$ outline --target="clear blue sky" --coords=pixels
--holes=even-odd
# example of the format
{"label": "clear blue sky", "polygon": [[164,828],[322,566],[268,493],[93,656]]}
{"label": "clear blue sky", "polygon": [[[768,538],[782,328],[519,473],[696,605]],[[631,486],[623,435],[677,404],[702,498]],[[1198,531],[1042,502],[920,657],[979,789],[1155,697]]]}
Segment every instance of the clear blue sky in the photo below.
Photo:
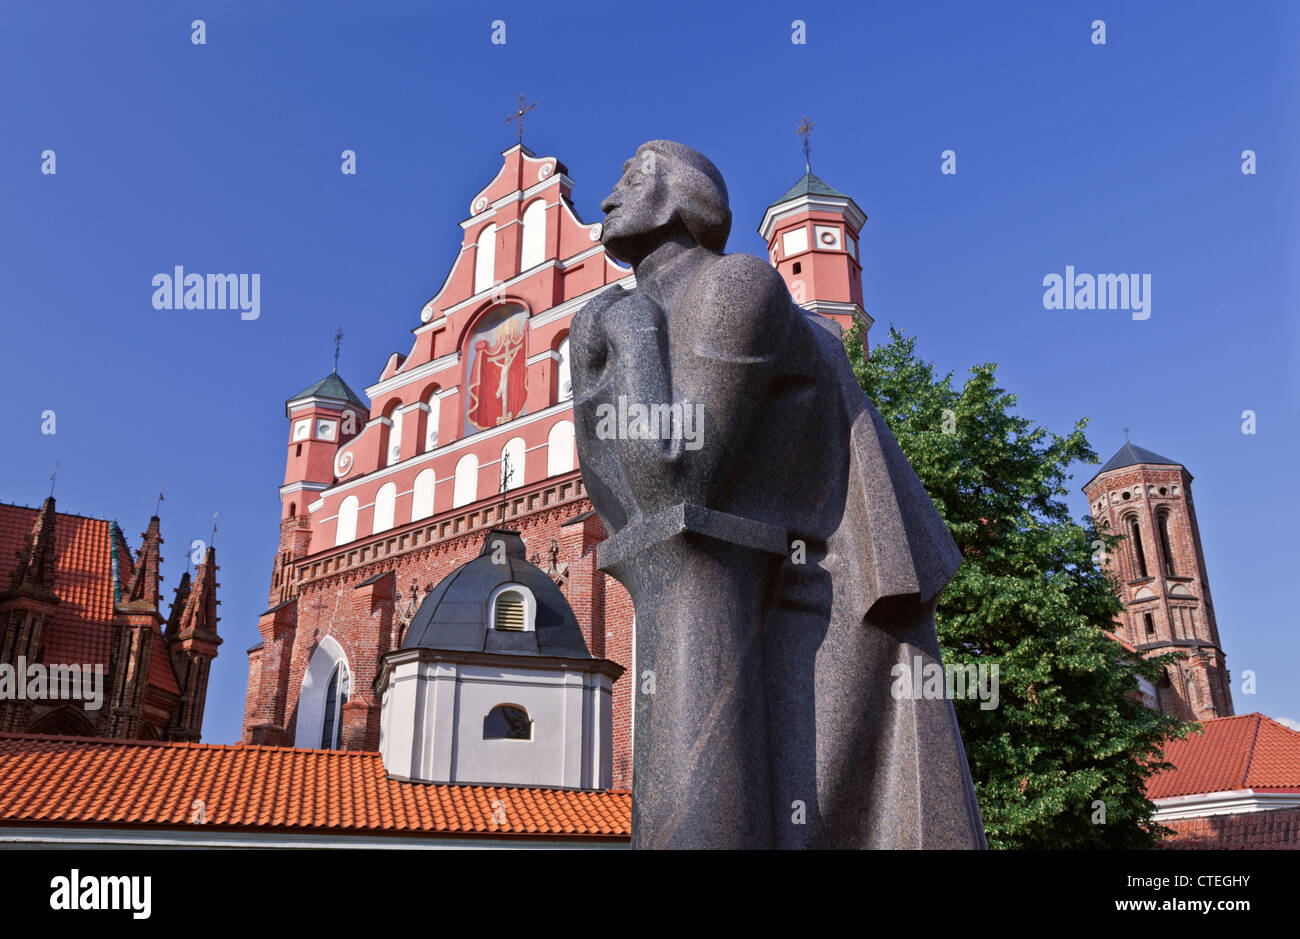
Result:
{"label": "clear blue sky", "polygon": [[[437,291],[457,250],[469,198],[494,175],[514,133],[503,123],[521,90],[539,103],[526,122],[526,144],[569,165],[578,210],[589,222],[637,143],[669,136],[702,149],[726,174],[735,220],[731,249],[761,253],[760,214],[804,169],[794,128],[803,112],[814,120],[813,169],[868,212],[861,245],[866,303],[881,340],[891,322],[918,336],[920,352],[946,370],[993,359],[1025,415],[1061,433],[1086,414],[1093,448],[1106,460],[1124,438],[1186,463],[1192,473],[1209,575],[1239,710],[1300,719],[1296,595],[1300,384],[1297,380],[1297,9],[1294,3],[751,3],[561,4],[8,2],[0,6],[0,441],[0,500],[37,505],[58,460],[60,509],[118,519],[135,547],[163,479],[166,589],[176,586],[192,539],[205,538],[217,511],[224,644],[211,674],[204,739],[224,743],[239,738],[250,644],[267,595],[287,434],[283,400],[330,370],[334,328],[346,330],[341,371],[357,390],[374,381],[392,351],[406,352],[421,305]],[[1152,314],[1044,310],[1042,278],[1070,264],[1080,271],[1152,274]],[[153,310],[151,278],[177,264],[191,271],[260,273],[261,313]],[[958,175],[940,175],[940,151],[956,150]],[[358,152],[358,175],[339,173],[344,148]],[[207,45],[190,44],[193,18],[206,19]],[[1242,175],[1240,152],[1257,151],[1258,175]],[[1240,694],[1242,670],[1257,671],[1258,694]],[[40,174],[41,151],[56,150],[57,175]],[[1241,434],[1242,410],[1257,411],[1258,434]],[[489,43],[494,18],[507,21],[505,46]],[[1107,45],[1090,43],[1092,20],[1106,20]],[[791,44],[791,20],[805,20],[807,45]],[[57,411],[57,434],[41,435],[43,410]]]}

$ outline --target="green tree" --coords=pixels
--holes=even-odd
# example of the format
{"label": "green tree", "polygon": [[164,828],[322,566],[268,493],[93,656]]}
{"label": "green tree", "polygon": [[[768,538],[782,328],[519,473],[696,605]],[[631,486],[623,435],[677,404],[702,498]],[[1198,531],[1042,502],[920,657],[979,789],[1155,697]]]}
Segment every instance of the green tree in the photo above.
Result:
{"label": "green tree", "polygon": [[915,340],[891,328],[888,342],[865,354],[860,327],[845,336],[845,347],[859,382],[887,422],[947,524],[966,559],[938,605],[936,626],[946,662],[997,664],[1000,702],[994,710],[981,710],[976,699],[954,701],[991,848],[1150,848],[1163,833],[1145,796],[1145,780],[1168,764],[1160,759],[1163,740],[1184,735],[1190,726],[1143,706],[1132,697],[1141,675],[1154,683],[1172,656],[1144,660],[1107,635],[1121,606],[1114,580],[1093,561],[1097,550],[1112,551],[1120,538],[1093,529],[1091,519],[1072,521],[1065,501],[1070,464],[1099,462],[1084,435],[1087,418],[1061,437],[1013,413],[1017,398],[996,385],[996,364],[975,365],[960,390],[915,354]]}

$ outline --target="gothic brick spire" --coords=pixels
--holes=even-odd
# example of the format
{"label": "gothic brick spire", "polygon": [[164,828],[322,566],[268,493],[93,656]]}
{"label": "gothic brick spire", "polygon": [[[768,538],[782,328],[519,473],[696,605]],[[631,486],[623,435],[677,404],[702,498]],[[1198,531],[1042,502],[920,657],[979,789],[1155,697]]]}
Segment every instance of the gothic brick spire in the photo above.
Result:
{"label": "gothic brick spire", "polygon": [[164,637],[169,646],[175,642],[180,629],[182,616],[188,605],[188,601],[191,594],[191,583],[189,571],[183,573],[175,592],[168,619],[164,631]]}
{"label": "gothic brick spire", "polygon": [[188,573],[183,577],[184,597],[181,601],[181,587],[177,592],[177,603],[183,603],[178,616],[175,603],[164,636],[181,692],[180,707],[169,733],[171,739],[198,741],[200,736],[210,665],[222,641],[217,634],[217,592],[215,548],[209,545],[191,583]]}
{"label": "gothic brick spire", "polygon": [[50,602],[58,602],[53,590],[55,567],[55,530],[56,514],[54,497],[50,496],[44,502],[33,525],[33,529],[20,555],[18,565],[14,571],[9,587],[0,597],[4,599],[21,596],[28,596]]}
{"label": "gothic brick spire", "polygon": [[142,534],[143,542],[136,558],[135,568],[123,602],[134,605],[147,605],[156,610],[160,601],[160,586],[162,579],[160,572],[161,561],[160,548],[163,541],[160,535],[160,518],[155,514],[150,520],[147,530]]}

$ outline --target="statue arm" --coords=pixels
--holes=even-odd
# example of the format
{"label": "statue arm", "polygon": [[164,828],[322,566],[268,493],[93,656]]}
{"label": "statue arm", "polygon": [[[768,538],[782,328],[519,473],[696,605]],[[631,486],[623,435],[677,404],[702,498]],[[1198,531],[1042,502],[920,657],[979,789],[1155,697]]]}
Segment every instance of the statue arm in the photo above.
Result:
{"label": "statue arm", "polygon": [[764,402],[791,325],[793,305],[781,276],[769,265],[750,254],[725,255],[692,287],[685,301],[685,333],[673,331],[673,381],[679,400],[703,407],[703,437],[698,448],[675,454],[681,461],[678,478],[685,484],[684,498],[707,507],[719,507],[726,498],[726,488],[737,467],[737,456],[746,453],[753,433],[762,417]]}
{"label": "statue arm", "polygon": [[595,394],[611,379],[606,367],[610,353],[611,341],[606,321],[608,308],[630,293],[623,286],[616,285],[598,295],[582,307],[573,317],[570,328],[570,367],[575,401],[583,401]]}

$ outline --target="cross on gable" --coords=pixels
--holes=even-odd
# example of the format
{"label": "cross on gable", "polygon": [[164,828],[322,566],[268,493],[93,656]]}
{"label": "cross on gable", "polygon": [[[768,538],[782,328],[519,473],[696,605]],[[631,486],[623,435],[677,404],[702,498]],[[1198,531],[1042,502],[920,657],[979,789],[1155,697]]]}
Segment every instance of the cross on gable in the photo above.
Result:
{"label": "cross on gable", "polygon": [[529,111],[536,107],[536,102],[530,103],[525,106],[525,95],[521,93],[518,99],[518,105],[515,113],[509,116],[505,119],[505,123],[510,123],[512,121],[518,121],[517,133],[519,146],[522,146],[522,136],[524,125],[524,115]]}

